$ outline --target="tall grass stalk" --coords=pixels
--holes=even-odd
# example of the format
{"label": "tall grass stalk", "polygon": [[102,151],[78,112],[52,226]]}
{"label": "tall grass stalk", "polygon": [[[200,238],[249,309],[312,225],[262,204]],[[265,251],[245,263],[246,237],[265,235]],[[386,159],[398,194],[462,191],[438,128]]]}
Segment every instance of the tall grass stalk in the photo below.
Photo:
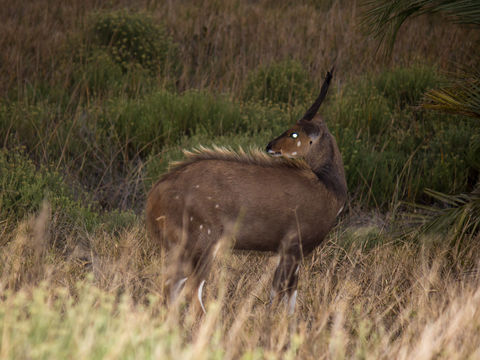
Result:
{"label": "tall grass stalk", "polygon": [[[142,228],[135,227],[116,236],[101,231],[90,238],[92,250],[86,257],[88,265],[81,264],[73,254],[65,257],[52,256],[51,250],[31,251],[32,238],[47,244],[43,228],[48,227],[48,219],[43,212],[33,220],[32,232],[22,230],[21,224],[7,252],[2,252],[0,280],[3,295],[0,300],[0,345],[2,358],[147,358],[203,359],[218,358],[297,358],[316,359],[361,358],[390,359],[468,358],[478,356],[480,315],[479,273],[471,270],[477,267],[478,241],[465,242],[463,259],[452,260],[445,236],[421,238],[418,242],[395,242],[380,228],[373,223],[355,223],[355,218],[345,219],[325,244],[302,263],[298,307],[294,316],[288,316],[282,305],[272,308],[268,306],[268,291],[276,259],[252,253],[234,254],[222,251],[207,282],[205,299],[207,315],[196,311],[190,295],[184,292],[175,304],[166,307],[162,289],[165,273],[161,271],[161,256],[155,252],[155,244],[149,244]],[[368,246],[372,234],[385,241]]]}

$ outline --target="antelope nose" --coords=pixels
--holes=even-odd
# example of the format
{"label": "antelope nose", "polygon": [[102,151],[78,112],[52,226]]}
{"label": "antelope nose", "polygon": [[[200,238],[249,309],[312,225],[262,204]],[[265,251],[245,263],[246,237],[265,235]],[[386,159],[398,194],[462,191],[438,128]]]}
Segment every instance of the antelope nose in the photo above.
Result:
{"label": "antelope nose", "polygon": [[271,146],[272,148],[271,143],[269,143],[266,148],[266,152],[269,153],[273,152],[271,148]]}

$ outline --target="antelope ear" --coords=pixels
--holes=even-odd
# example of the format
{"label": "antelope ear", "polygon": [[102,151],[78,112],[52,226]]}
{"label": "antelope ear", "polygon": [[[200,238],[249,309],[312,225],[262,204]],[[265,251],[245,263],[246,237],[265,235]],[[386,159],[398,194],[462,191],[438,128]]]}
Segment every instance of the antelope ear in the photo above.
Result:
{"label": "antelope ear", "polygon": [[329,72],[328,71],[326,76],[319,95],[315,101],[312,105],[307,111],[302,118],[302,120],[306,120],[308,121],[312,120],[318,111],[319,108],[323,101],[326,96],[332,77],[333,77],[334,67],[332,67],[332,68]]}
{"label": "antelope ear", "polygon": [[321,120],[322,122],[313,121],[302,119],[297,122],[297,123],[308,136],[312,139],[314,139],[320,136],[322,132],[322,128],[323,120]]}

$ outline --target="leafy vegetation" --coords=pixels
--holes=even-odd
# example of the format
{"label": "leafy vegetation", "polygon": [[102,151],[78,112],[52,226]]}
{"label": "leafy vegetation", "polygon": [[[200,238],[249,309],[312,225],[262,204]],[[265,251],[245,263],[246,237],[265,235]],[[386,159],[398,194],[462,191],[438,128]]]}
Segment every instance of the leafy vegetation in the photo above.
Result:
{"label": "leafy vegetation", "polygon": [[480,5],[474,1],[452,0],[403,0],[393,3],[386,0],[369,0],[365,2],[364,24],[375,37],[379,38],[380,42],[386,41],[392,48],[397,36],[398,32],[407,19],[418,16],[429,14],[439,14],[453,22],[478,26],[480,25]]}
{"label": "leafy vegetation", "polygon": [[57,217],[56,221],[62,226],[81,225],[91,230],[93,225],[98,221],[96,212],[88,204],[86,194],[77,194],[65,182],[61,175],[56,171],[43,166],[38,168],[26,155],[23,149],[13,149],[12,151],[0,150],[0,206],[3,210],[0,214],[0,220],[22,219],[33,212],[39,211],[42,204],[45,200],[50,204]]}
{"label": "leafy vegetation", "polygon": [[275,103],[283,103],[291,105],[295,103],[304,104],[311,96],[313,86],[311,81],[307,72],[298,61],[284,61],[277,63],[270,64],[267,66],[263,66],[251,73],[249,76],[244,94],[245,100],[251,100]]}
{"label": "leafy vegetation", "polygon": [[[381,41],[389,41],[391,49],[397,36],[397,32],[407,19],[418,15],[440,13],[452,21],[476,26],[480,26],[480,3],[454,0],[438,1],[425,0],[420,2],[407,0],[401,1],[394,4],[386,4],[383,0],[367,2],[368,9],[364,16],[364,21],[374,34],[381,37]],[[478,67],[480,59],[475,51],[471,56],[474,62],[471,68],[465,64],[461,65],[460,74],[455,76],[448,88],[432,89],[426,93],[426,101],[422,104],[424,108],[438,110],[449,113],[465,115],[478,119],[480,118],[480,74]],[[474,191],[468,195],[450,196],[434,190],[427,190],[428,194],[452,209],[442,210],[428,207],[424,209],[430,212],[430,218],[424,228],[440,231],[451,231],[452,226],[457,234],[472,231],[475,235],[480,225],[480,215],[477,211],[478,207],[478,189],[480,185],[479,166],[478,160],[472,160],[470,166],[476,170],[476,183]],[[473,158],[478,159],[480,154],[478,140],[474,138],[473,143],[474,150]],[[471,159],[473,154],[463,155],[464,158]]]}
{"label": "leafy vegetation", "polygon": [[155,73],[163,68],[169,60],[169,56],[173,55],[175,51],[173,43],[166,33],[164,28],[158,25],[145,13],[137,13],[122,11],[116,11],[114,12],[99,13],[92,17],[91,32],[91,40],[94,46],[97,46],[108,51],[113,61],[121,65],[122,69],[127,71],[130,66],[139,65]]}

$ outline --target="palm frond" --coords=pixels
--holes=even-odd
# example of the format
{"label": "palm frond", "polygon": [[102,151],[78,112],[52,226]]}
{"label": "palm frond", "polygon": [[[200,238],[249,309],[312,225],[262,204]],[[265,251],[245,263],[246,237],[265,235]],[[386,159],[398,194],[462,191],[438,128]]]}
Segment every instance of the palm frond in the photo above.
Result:
{"label": "palm frond", "polygon": [[438,13],[444,16],[448,20],[454,23],[480,26],[480,1],[476,0],[399,0],[395,1],[389,0],[366,0],[363,4],[363,9],[362,24],[368,33],[380,40],[379,45],[386,42],[387,48],[387,52],[391,52],[394,43],[399,30],[405,21],[409,18],[427,14],[434,14]]}
{"label": "palm frond", "polygon": [[480,72],[476,71],[470,74],[470,71],[464,71],[452,81],[452,84],[447,88],[431,90],[425,94],[425,100],[422,105],[424,108],[437,110],[456,114],[460,114],[480,119]]}
{"label": "palm frond", "polygon": [[470,194],[449,195],[429,189],[425,190],[426,194],[430,196],[440,204],[439,206],[430,206],[415,204],[417,213],[410,216],[410,220],[422,225],[414,232],[418,235],[428,233],[443,233],[450,232],[453,236],[454,241],[460,240],[466,236],[477,236],[480,232],[480,182]]}

